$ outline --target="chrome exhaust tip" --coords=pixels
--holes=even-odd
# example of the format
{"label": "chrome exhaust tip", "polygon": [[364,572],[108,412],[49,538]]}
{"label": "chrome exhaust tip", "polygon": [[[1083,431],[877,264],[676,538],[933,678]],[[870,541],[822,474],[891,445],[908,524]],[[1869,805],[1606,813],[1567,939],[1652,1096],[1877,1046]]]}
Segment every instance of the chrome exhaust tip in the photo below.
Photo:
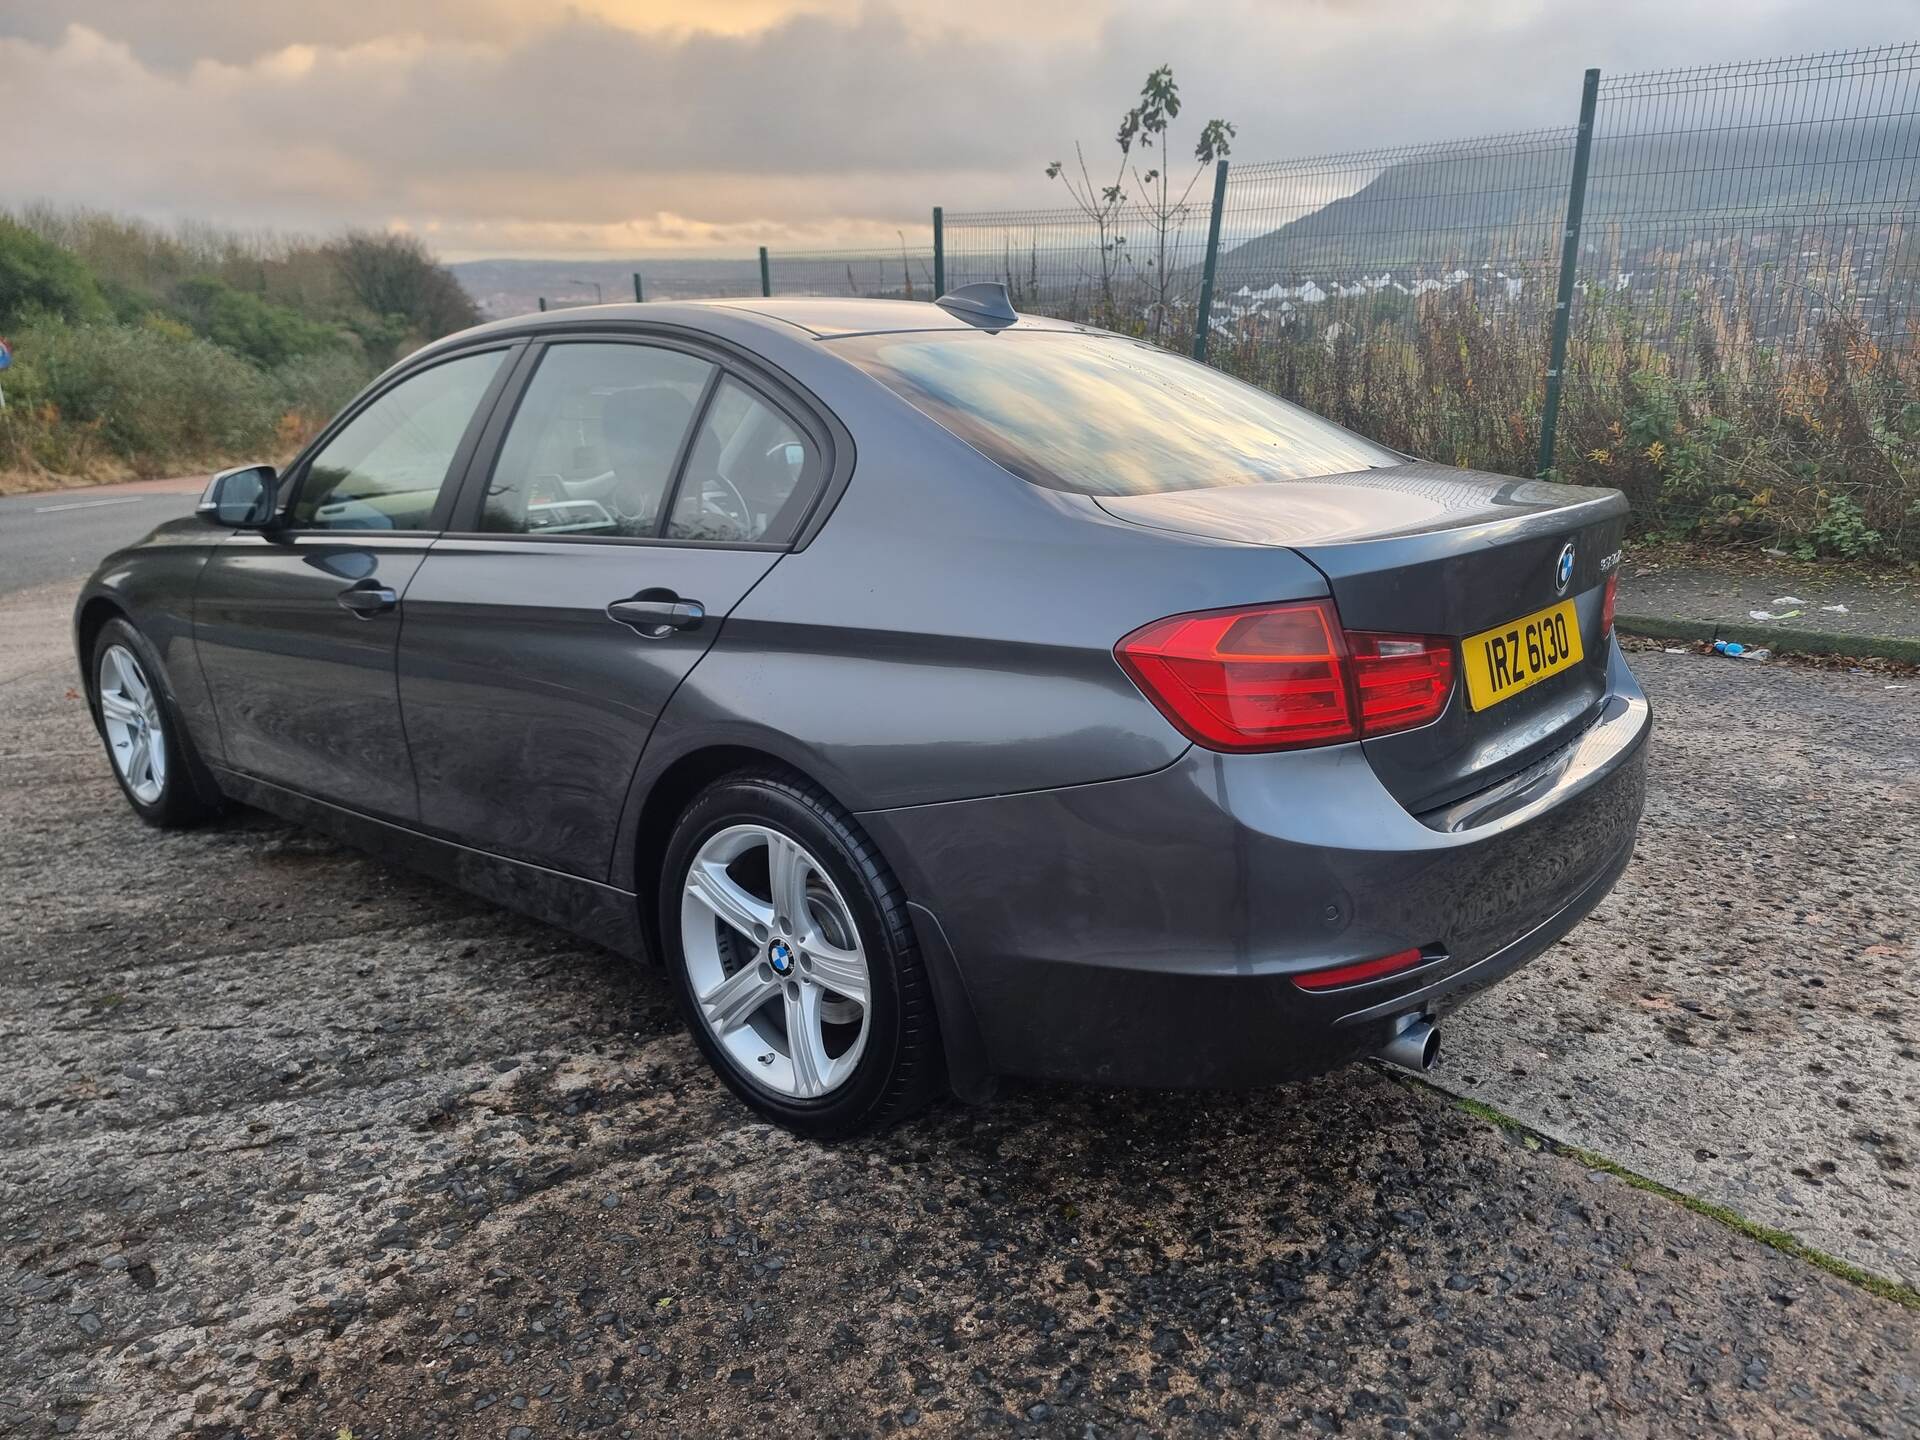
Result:
{"label": "chrome exhaust tip", "polygon": [[1376,1057],[1388,1063],[1419,1073],[1428,1072],[1437,1060],[1440,1050],[1440,1030],[1419,1013],[1400,1016],[1394,1036],[1373,1052]]}

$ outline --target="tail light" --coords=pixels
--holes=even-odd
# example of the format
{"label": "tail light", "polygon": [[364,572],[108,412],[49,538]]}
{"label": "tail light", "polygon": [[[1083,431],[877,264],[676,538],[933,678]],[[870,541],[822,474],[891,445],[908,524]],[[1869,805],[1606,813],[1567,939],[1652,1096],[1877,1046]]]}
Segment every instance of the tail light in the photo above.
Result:
{"label": "tail light", "polygon": [[1611,634],[1614,627],[1617,591],[1618,573],[1617,569],[1608,574],[1604,584],[1601,619],[1601,634],[1603,638]]}
{"label": "tail light", "polygon": [[1232,752],[1266,751],[1338,743],[1414,727],[1435,719],[1445,708],[1453,685],[1453,646],[1448,638],[1344,632],[1331,599],[1173,616],[1142,627],[1121,640],[1114,651],[1119,664],[1176,728],[1203,747]]}
{"label": "tail light", "polygon": [[1362,735],[1373,736],[1426,724],[1444,710],[1453,682],[1453,647],[1445,638],[1400,636],[1349,632],[1346,636],[1359,704]]}

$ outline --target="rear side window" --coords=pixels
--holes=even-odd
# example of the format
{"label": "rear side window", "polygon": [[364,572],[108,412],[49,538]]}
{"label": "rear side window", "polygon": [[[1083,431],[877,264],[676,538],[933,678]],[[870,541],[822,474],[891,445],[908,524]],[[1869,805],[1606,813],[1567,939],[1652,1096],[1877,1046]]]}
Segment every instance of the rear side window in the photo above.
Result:
{"label": "rear side window", "polygon": [[1198,363],[1119,336],[1012,330],[872,335],[827,342],[852,362],[1003,467],[1038,486],[1090,495],[1126,495],[1301,479],[1399,465],[1404,458],[1314,414]]}
{"label": "rear side window", "polygon": [[731,378],[723,379],[704,417],[676,495],[667,533],[670,539],[734,542],[780,542],[791,538],[812,494],[815,453],[812,445],[783,413]]}

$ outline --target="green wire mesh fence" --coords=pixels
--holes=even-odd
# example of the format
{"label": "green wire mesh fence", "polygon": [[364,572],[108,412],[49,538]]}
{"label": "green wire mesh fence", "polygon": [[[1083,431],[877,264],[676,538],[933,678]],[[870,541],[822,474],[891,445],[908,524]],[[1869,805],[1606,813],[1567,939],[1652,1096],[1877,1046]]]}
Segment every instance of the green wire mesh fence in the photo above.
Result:
{"label": "green wire mesh fence", "polygon": [[1556,471],[1564,478],[1626,489],[1645,524],[1725,536],[1755,535],[1837,553],[1920,552],[1920,365],[1915,316],[1920,293],[1920,44],[1610,77],[1599,84]]}
{"label": "green wire mesh fence", "polygon": [[1405,451],[1512,473],[1530,473],[1534,459],[1560,234],[1574,148],[1570,127],[1232,168],[1225,196],[1208,357],[1212,362]]}

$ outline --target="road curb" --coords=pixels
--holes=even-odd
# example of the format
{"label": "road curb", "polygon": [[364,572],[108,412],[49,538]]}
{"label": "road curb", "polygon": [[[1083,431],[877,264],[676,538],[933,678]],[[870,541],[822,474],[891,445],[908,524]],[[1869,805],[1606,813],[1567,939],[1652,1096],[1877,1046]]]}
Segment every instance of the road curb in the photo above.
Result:
{"label": "road curb", "polygon": [[1663,640],[1711,642],[1716,639],[1738,640],[1750,648],[1764,646],[1781,653],[1885,658],[1911,664],[1920,664],[1920,638],[1845,634],[1755,622],[1713,621],[1621,614],[1616,615],[1615,624],[1622,633]]}

